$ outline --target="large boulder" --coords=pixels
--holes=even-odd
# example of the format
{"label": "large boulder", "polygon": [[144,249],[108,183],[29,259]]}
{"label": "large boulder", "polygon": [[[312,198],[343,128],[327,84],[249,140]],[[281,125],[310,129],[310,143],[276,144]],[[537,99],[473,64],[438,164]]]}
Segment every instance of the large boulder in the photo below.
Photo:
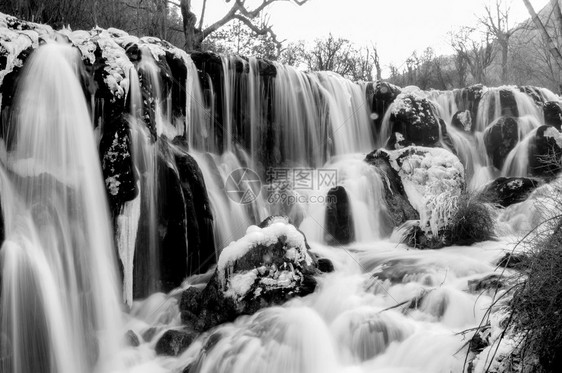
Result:
{"label": "large boulder", "polygon": [[494,166],[499,169],[502,169],[505,160],[510,151],[516,146],[519,140],[519,129],[517,119],[507,116],[502,116],[489,125],[484,134],[484,140],[487,152]]}
{"label": "large boulder", "polygon": [[244,237],[228,246],[221,252],[215,273],[203,291],[192,287],[183,292],[180,307],[182,321],[191,328],[198,331],[205,331],[219,324],[232,321],[240,315],[253,313],[262,308],[282,303],[296,296],[303,296],[313,292],[316,286],[316,281],[313,275],[317,274],[316,261],[308,252],[309,248],[304,235],[288,222],[286,218],[277,217],[268,219],[259,226],[250,226]]}
{"label": "large boulder", "polygon": [[367,155],[365,161],[373,166],[380,175],[383,180],[384,192],[384,196],[386,204],[386,213],[391,227],[398,227],[409,220],[419,220],[419,214],[414,208],[408,199],[398,171],[393,168],[390,162],[390,153],[383,150],[377,150]]}
{"label": "large boulder", "polygon": [[554,101],[549,101],[544,104],[543,108],[544,116],[544,120],[545,124],[553,126],[558,130],[562,130],[562,106],[560,102]]}
{"label": "large boulder", "polygon": [[[179,286],[188,275],[206,272],[216,261],[213,231],[213,218],[205,183],[200,169],[195,161],[187,152],[184,144],[179,142],[171,143],[163,136],[158,141],[156,165],[158,185],[154,192],[156,196],[156,215],[152,224],[157,224],[158,234],[155,245],[156,254],[149,252],[150,232],[153,228],[149,214],[149,206],[142,205],[139,232],[134,259],[134,297],[146,297],[152,291],[160,290],[169,291]],[[148,278],[147,274],[156,272],[158,279]],[[157,289],[151,289],[153,282],[157,283]]]}
{"label": "large boulder", "polygon": [[326,213],[325,224],[327,232],[326,237],[326,243],[333,245],[345,245],[355,240],[355,234],[350,202],[347,192],[343,186],[337,186],[330,189],[327,194],[326,201]]}
{"label": "large boulder", "polygon": [[540,181],[536,179],[520,177],[512,177],[508,178],[504,177],[500,177],[488,184],[480,194],[479,199],[488,202],[500,205],[504,207],[526,200],[530,193],[540,185]]}
{"label": "large boulder", "polygon": [[557,175],[561,170],[561,166],[560,161],[562,157],[562,133],[552,126],[545,125],[538,128],[534,138],[530,145],[529,152],[529,169],[531,174],[538,177],[543,177],[549,179]]}
{"label": "large boulder", "polygon": [[408,199],[420,216],[419,224],[415,227],[408,243],[421,248],[436,248],[441,247],[447,243],[446,238],[454,215],[458,207],[459,199],[465,187],[464,172],[463,166],[457,157],[447,150],[440,148],[409,147],[404,149],[389,152],[390,163],[397,172],[401,180]]}
{"label": "large boulder", "polygon": [[400,94],[395,100],[391,108],[390,120],[391,132],[391,138],[387,144],[387,149],[399,149],[408,146],[413,145],[430,147],[437,146],[440,139],[441,125],[434,108],[431,102],[414,91],[414,92]]}
{"label": "large boulder", "polygon": [[155,346],[156,355],[177,356],[183,352],[188,348],[198,335],[197,333],[182,329],[180,330],[171,329],[165,332],[162,336],[157,342]]}

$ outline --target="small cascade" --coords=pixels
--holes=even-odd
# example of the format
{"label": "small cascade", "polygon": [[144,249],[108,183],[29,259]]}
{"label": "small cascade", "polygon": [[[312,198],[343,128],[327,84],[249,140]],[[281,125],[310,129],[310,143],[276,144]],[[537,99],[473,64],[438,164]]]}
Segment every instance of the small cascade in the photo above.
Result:
{"label": "small cascade", "polygon": [[[157,144],[153,142],[151,134],[146,122],[142,118],[144,107],[139,76],[136,70],[130,70],[130,110],[129,129],[131,137],[132,154],[135,170],[139,177],[139,190],[140,208],[137,232],[135,255],[136,259],[133,266],[133,293],[136,297],[145,296],[159,289],[158,281],[160,277],[159,266],[158,197],[158,176],[157,165],[158,161]],[[127,231],[135,231],[134,227],[128,227]],[[128,224],[135,224],[133,220],[129,220]],[[131,212],[135,211],[131,205]]]}
{"label": "small cascade", "polygon": [[234,112],[236,96],[238,92],[236,84],[236,65],[239,61],[239,57],[230,55],[231,56],[221,56],[223,79],[223,95],[222,99],[223,105],[222,110],[223,116],[222,114],[223,123],[221,123],[223,134],[223,151],[232,151],[233,139],[233,112]]}
{"label": "small cascade", "polygon": [[[187,66],[186,99],[186,111],[187,115],[186,128],[186,134],[188,145],[191,148],[214,152],[216,152],[214,126],[213,118],[214,112],[205,107],[205,103],[200,81],[198,76],[197,69],[190,57]],[[209,105],[212,109],[213,104]]]}
{"label": "small cascade", "polygon": [[[350,212],[353,223],[354,234],[356,242],[367,242],[380,239],[390,230],[385,225],[385,206],[379,202],[384,198],[383,180],[373,167],[363,161],[364,156],[360,154],[352,154],[346,156],[336,157],[324,166],[323,170],[335,170],[337,179],[337,184],[344,187],[350,203]],[[326,217],[326,204],[330,203],[328,193],[329,187],[314,192],[315,198],[309,198],[308,211],[300,227],[307,237],[317,242],[326,243],[325,238],[329,228],[325,225]]]}
{"label": "small cascade", "polygon": [[112,362],[112,357],[119,349],[121,327],[116,268],[110,219],[93,132],[86,103],[75,71],[76,50],[69,46],[47,43],[32,54],[19,84],[12,122],[6,138],[8,152],[5,166],[9,172],[3,179],[9,179],[14,188],[2,188],[2,204],[6,226],[6,240],[1,250],[2,300],[0,310],[1,328],[5,336],[0,343],[1,367],[3,372],[24,373],[38,371],[56,373],[93,372]]}
{"label": "small cascade", "polygon": [[325,96],[328,103],[331,126],[330,136],[334,148],[331,155],[337,155],[348,154],[356,152],[362,152],[366,153],[372,150],[374,146],[370,123],[364,93],[360,86],[344,78],[337,74],[329,72],[319,72],[317,75],[319,83],[327,92]]}
{"label": "small cascade", "polygon": [[275,81],[273,105],[273,122],[267,133],[268,141],[272,144],[269,148],[270,156],[278,162],[284,162],[289,165],[309,165],[317,167],[323,164],[331,149],[333,140],[328,140],[329,105],[326,101],[325,96],[321,94],[319,85],[312,77],[298,71],[293,67],[275,63],[277,74]]}
{"label": "small cascade", "polygon": [[456,103],[454,91],[435,91],[433,90],[428,93],[428,98],[435,102],[437,106],[439,117],[441,118],[448,124],[452,122],[453,115],[459,110]]}
{"label": "small cascade", "polygon": [[501,112],[501,108],[500,89],[488,89],[486,88],[483,92],[481,100],[478,107],[477,117],[472,120],[475,120],[474,126],[475,130],[479,132],[483,132],[495,118],[499,118],[502,114]]}
{"label": "small cascade", "polygon": [[[221,157],[207,153],[190,152],[201,169],[205,180],[212,210],[214,218],[214,231],[217,253],[217,258],[222,249],[227,246],[230,242],[240,239],[245,233],[248,226],[255,224],[268,216],[266,209],[263,206],[263,201],[258,195],[258,200],[248,204],[242,204],[228,196],[228,191],[224,189],[228,182],[227,180],[231,173],[235,171],[243,168],[237,157],[232,153],[226,152]],[[259,208],[261,199],[262,209]]]}
{"label": "small cascade", "polygon": [[529,150],[536,136],[537,130],[535,129],[527,134],[527,136],[520,141],[508,155],[501,171],[501,176],[508,176],[523,177],[528,175],[529,169]]}

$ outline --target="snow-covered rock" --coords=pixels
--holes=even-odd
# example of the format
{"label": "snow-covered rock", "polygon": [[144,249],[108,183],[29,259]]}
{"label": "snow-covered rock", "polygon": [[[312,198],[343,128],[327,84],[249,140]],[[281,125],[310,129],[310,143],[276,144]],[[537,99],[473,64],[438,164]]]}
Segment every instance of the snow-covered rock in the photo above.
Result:
{"label": "snow-covered rock", "polygon": [[258,226],[249,226],[245,236],[224,248],[219,258],[216,271],[206,288],[201,291],[189,287],[183,294],[180,307],[183,322],[197,330],[202,331],[224,322],[233,321],[238,315],[251,314],[264,307],[283,303],[293,297],[306,295],[314,291],[317,282],[312,275],[318,274],[316,258],[311,255],[304,235],[288,222],[286,217],[270,217]]}
{"label": "snow-covered rock", "polygon": [[436,146],[440,140],[441,132],[445,128],[441,124],[433,104],[425,97],[423,92],[404,88],[402,93],[397,96],[389,109],[390,111],[391,137],[386,147],[390,149],[398,149],[409,145],[426,146]]}
{"label": "snow-covered rock", "polygon": [[403,149],[388,152],[390,163],[401,179],[405,193],[410,203],[419,214],[419,228],[428,239],[440,241],[444,233],[451,224],[451,220],[457,209],[459,198],[465,187],[464,169],[458,158],[446,149],[411,146]]}
{"label": "snow-covered rock", "polygon": [[507,178],[505,177],[501,177],[488,184],[480,194],[480,199],[484,201],[500,205],[504,207],[526,200],[530,193],[540,185],[540,180],[531,178],[515,177]]}

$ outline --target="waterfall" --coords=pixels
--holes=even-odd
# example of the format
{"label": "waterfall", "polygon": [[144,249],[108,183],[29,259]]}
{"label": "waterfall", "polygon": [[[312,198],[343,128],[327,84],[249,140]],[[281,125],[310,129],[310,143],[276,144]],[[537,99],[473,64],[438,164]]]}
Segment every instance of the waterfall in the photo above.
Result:
{"label": "waterfall", "polygon": [[[257,58],[184,52],[157,38],[136,38],[119,30],[59,31],[13,30],[0,21],[0,31],[10,29],[2,43],[9,43],[13,33],[31,39],[34,52],[14,70],[12,86],[3,86],[0,152],[0,233],[6,233],[0,252],[0,371],[9,373],[186,372],[411,372],[463,372],[468,342],[488,315],[486,309],[498,299],[491,280],[505,274],[497,267],[498,259],[515,249],[512,243],[542,220],[559,182],[555,171],[526,200],[504,208],[486,205],[497,221],[497,240],[421,251],[401,243],[404,237],[428,230],[436,237],[447,227],[462,192],[476,195],[498,176],[536,177],[539,141],[562,147],[562,136],[554,126],[546,128],[542,104],[562,99],[546,89],[530,87],[470,87],[471,91],[423,91],[414,86],[377,92],[377,83],[354,83],[332,72],[302,72],[298,68]],[[187,323],[185,305],[198,299],[192,295],[212,281],[214,264],[224,248],[248,235],[266,239],[255,226],[271,215],[284,215],[305,235],[314,265],[333,263],[334,272],[310,275],[316,291],[278,306],[264,308],[199,333],[199,325]],[[412,131],[437,133],[425,146],[392,143],[397,111],[403,109],[406,95],[416,102],[415,115],[429,113],[437,119]],[[471,129],[455,122],[459,112],[473,118]],[[168,331],[194,341],[184,350],[181,339],[166,340]],[[114,137],[124,146],[106,149],[103,142]],[[250,267],[242,283],[265,267]],[[73,46],[53,42],[63,34]],[[126,181],[134,192],[118,194]],[[512,127],[495,131],[508,118]],[[499,141],[490,145],[489,136],[499,133]],[[214,318],[212,307],[199,313]],[[104,182],[106,167],[116,167]],[[123,162],[106,166],[107,157]],[[285,247],[290,237],[275,238]],[[371,111],[386,104],[385,113]],[[13,104],[8,92],[17,90]],[[253,298],[266,302],[257,291]]]}
{"label": "waterfall", "polygon": [[13,185],[2,189],[2,203],[6,225],[6,240],[2,248],[2,302],[0,313],[2,330],[11,342],[1,341],[2,371],[20,373],[37,371],[50,372],[92,372],[109,362],[119,348],[121,326],[112,230],[92,127],[86,103],[75,70],[79,55],[69,46],[48,43],[35,51],[28,61],[18,89],[14,115],[6,138],[8,151],[3,184]]}

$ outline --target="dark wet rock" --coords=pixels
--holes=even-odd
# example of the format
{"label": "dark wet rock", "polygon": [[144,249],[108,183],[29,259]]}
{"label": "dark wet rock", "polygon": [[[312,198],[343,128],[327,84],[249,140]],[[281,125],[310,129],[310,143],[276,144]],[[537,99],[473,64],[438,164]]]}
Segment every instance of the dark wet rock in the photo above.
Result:
{"label": "dark wet rock", "polygon": [[473,336],[470,341],[469,346],[469,350],[473,353],[478,354],[482,352],[485,348],[489,346],[491,331],[490,325],[486,325],[486,326],[479,328],[477,332]]}
{"label": "dark wet rock", "polygon": [[412,206],[408,199],[403,186],[402,181],[397,171],[390,165],[389,153],[382,150],[378,150],[371,153],[366,156],[365,161],[373,166],[383,179],[384,193],[384,197],[387,209],[387,218],[390,222],[391,228],[398,227],[408,220],[415,220],[419,219],[419,214]]}
{"label": "dark wet rock", "polygon": [[140,341],[139,337],[134,331],[130,330],[128,330],[125,336],[126,344],[132,347],[137,347],[140,345]]}
{"label": "dark wet rock", "polygon": [[440,124],[434,108],[430,101],[425,98],[421,98],[411,94],[401,94],[395,99],[390,118],[391,132],[395,137],[387,143],[387,149],[398,149],[405,146],[414,145],[431,147],[437,146],[440,139]]}
{"label": "dark wet rock", "polygon": [[524,259],[523,255],[519,254],[515,254],[508,252],[496,263],[497,266],[502,268],[517,269],[522,269],[522,266],[524,266]]}
{"label": "dark wet rock", "polygon": [[555,127],[546,125],[538,128],[534,140],[531,145],[529,151],[529,163],[530,173],[535,176],[547,178],[547,179],[552,178],[560,172],[561,168],[560,162],[562,155],[562,135]]}
{"label": "dark wet rock", "polygon": [[[21,51],[16,58],[16,61],[22,61],[9,67],[5,65],[7,62],[7,51],[0,47],[0,62],[3,58],[5,61],[4,66],[0,66],[0,71],[2,71],[6,74],[4,77],[0,83],[1,105],[2,113],[7,108],[6,113],[1,116],[0,123],[4,126],[8,125],[7,118],[9,109],[13,104],[13,99],[15,95],[17,86],[23,66],[25,62],[34,50],[32,45]],[[6,75],[7,68],[11,69]]]}
{"label": "dark wet rock", "polygon": [[532,99],[537,106],[542,106],[544,103],[543,95],[540,90],[539,88],[532,86],[518,86],[517,88],[520,92],[524,93]]}
{"label": "dark wet rock", "polygon": [[457,128],[463,131],[467,132],[471,132],[472,128],[472,118],[471,113],[468,109],[463,111],[459,111],[457,112],[453,115],[451,124]]}
{"label": "dark wet rock", "polygon": [[501,177],[496,179],[485,187],[483,191],[479,194],[479,199],[506,207],[512,204],[521,202],[527,199],[530,193],[540,185],[540,181],[536,179],[519,177],[509,177],[511,178]]}
{"label": "dark wet rock", "polygon": [[138,177],[135,172],[131,152],[131,143],[128,124],[122,115],[109,119],[104,128],[104,133],[100,142],[99,150],[101,158],[101,165],[107,193],[111,208],[116,217],[124,203],[133,199],[138,195],[137,181]]}
{"label": "dark wet rock", "polygon": [[519,111],[517,105],[516,99],[515,98],[514,91],[510,89],[501,89],[499,93],[501,109],[501,115],[506,116],[519,117]]}
{"label": "dark wet rock", "polygon": [[543,108],[545,124],[548,125],[554,126],[557,130],[562,131],[562,107],[560,103],[555,101],[549,101],[545,103]]}
{"label": "dark wet rock", "polygon": [[[370,262],[364,263],[367,269],[372,268],[376,269],[371,274],[372,277],[381,281],[388,281],[394,284],[397,283],[401,283],[405,282],[405,277],[410,274],[415,273],[418,275],[428,272],[428,270],[419,264],[420,260],[416,258],[403,258],[395,259],[393,258],[382,261]],[[434,284],[426,284],[430,286]]]}
{"label": "dark wet rock", "polygon": [[179,175],[186,208],[187,226],[187,233],[189,245],[188,258],[188,275],[206,272],[216,261],[215,246],[213,230],[213,217],[205,182],[202,172],[195,160],[186,152],[186,147],[181,145],[176,147],[174,157]]}
{"label": "dark wet rock", "polygon": [[[187,152],[183,146],[170,144],[164,136],[158,140],[157,169],[157,216],[158,231],[159,235],[156,239],[156,257],[149,252],[149,236],[143,232],[149,232],[152,228],[149,224],[148,207],[145,202],[141,207],[141,217],[134,261],[134,297],[145,297],[152,291],[169,291],[180,285],[187,275],[204,272],[216,262],[213,235],[212,216],[205,184],[200,170],[196,162]],[[154,273],[155,265],[159,274],[158,279],[151,279],[146,273]]]}
{"label": "dark wet rock", "polygon": [[390,83],[382,81],[376,81],[371,83],[368,83],[366,91],[367,99],[370,105],[371,114],[371,118],[374,122],[375,127],[375,132],[379,132],[381,127],[382,121],[387,110],[394,100],[401,92],[400,88]]}
{"label": "dark wet rock", "polygon": [[[189,275],[206,272],[216,261],[215,247],[213,233],[213,218],[205,183],[200,169],[196,162],[187,152],[184,145],[176,141],[175,144],[171,144],[163,137],[158,140],[158,203],[158,226],[159,234],[157,245],[158,254],[156,259],[159,263],[151,262],[146,241],[148,237],[137,239],[137,247],[134,270],[135,278],[135,297],[145,297],[151,285],[145,273],[151,273],[149,266],[158,266],[160,275],[157,288],[151,291],[163,290],[167,292],[177,287]],[[145,211],[141,209],[141,225],[146,224],[149,219],[142,216]],[[147,225],[142,231],[150,229]]]}
{"label": "dark wet rock", "polygon": [[326,242],[331,245],[344,245],[354,241],[355,235],[352,212],[349,198],[345,189],[343,186],[337,186],[328,191],[326,199],[327,203],[326,208],[326,216],[325,220],[326,230]]}
{"label": "dark wet rock", "polygon": [[504,282],[501,275],[493,273],[495,274],[490,274],[484,277],[479,279],[469,280],[468,285],[469,291],[474,292],[479,292],[487,290],[495,290],[504,287]]}
{"label": "dark wet rock", "polygon": [[331,260],[330,260],[326,258],[319,258],[317,261],[318,269],[320,272],[325,273],[330,273],[334,271],[334,266]]}
{"label": "dark wet rock", "polygon": [[[279,219],[273,219],[263,223],[263,229],[256,226],[249,228],[248,235],[224,249],[219,260],[217,270],[204,290],[189,288],[183,292],[180,307],[183,323],[197,331],[205,331],[219,324],[231,321],[242,314],[252,314],[262,308],[283,303],[296,296],[302,296],[312,293],[316,287],[314,275],[318,274],[316,263],[308,253],[308,246],[303,235],[291,225]],[[277,237],[277,242],[269,244],[261,244],[258,237]],[[246,245],[253,245],[249,249]]]}
{"label": "dark wet rock", "polygon": [[193,213],[186,202],[186,195],[179,175],[176,169],[172,167],[170,160],[174,158],[169,148],[161,143],[160,153],[158,158],[159,204],[158,222],[160,234],[159,252],[162,290],[167,292],[180,285],[183,280],[188,274],[188,215]]}
{"label": "dark wet rock", "polygon": [[142,337],[145,342],[151,342],[156,335],[158,333],[159,329],[155,327],[151,327],[147,329],[142,333]]}
{"label": "dark wet rock", "polygon": [[186,116],[186,94],[187,90],[185,85],[188,75],[187,68],[184,61],[175,54],[168,51],[166,51],[166,60],[170,75],[171,80],[170,85],[172,104],[172,116],[177,118]]}
{"label": "dark wet rock", "polygon": [[486,130],[484,134],[484,140],[487,152],[492,161],[492,163],[496,168],[501,169],[508,154],[517,144],[519,139],[517,118],[503,116],[494,121]]}
{"label": "dark wet rock", "polygon": [[402,242],[408,245],[408,246],[420,249],[427,249],[431,250],[443,248],[443,247],[447,246],[447,238],[449,234],[448,228],[440,229],[436,235],[426,229],[421,228],[420,224],[416,224],[408,226],[408,231],[405,235],[405,240]]}
{"label": "dark wet rock", "polygon": [[177,356],[186,350],[197,337],[197,333],[192,332],[185,330],[167,330],[164,334],[158,341],[156,344],[155,349],[157,355]]}
{"label": "dark wet rock", "polygon": [[482,84],[476,84],[471,86],[454,91],[455,95],[455,100],[459,111],[463,111],[468,110],[471,114],[471,118],[477,118],[478,108],[483,95],[483,88],[484,88]]}

